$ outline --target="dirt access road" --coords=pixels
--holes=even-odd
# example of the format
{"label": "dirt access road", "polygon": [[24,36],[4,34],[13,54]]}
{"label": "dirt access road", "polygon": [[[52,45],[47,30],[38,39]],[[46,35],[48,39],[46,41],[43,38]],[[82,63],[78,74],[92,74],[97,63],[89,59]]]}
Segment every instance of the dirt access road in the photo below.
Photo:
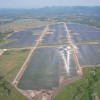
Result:
{"label": "dirt access road", "polygon": [[15,78],[12,84],[16,86],[17,86],[18,83],[20,79],[26,68],[28,63],[32,56],[32,55],[36,49],[39,44],[40,44],[42,40],[45,35],[45,33],[46,33],[48,29],[48,24],[42,33],[40,37],[37,41],[33,48],[31,48],[31,50],[26,60],[18,73]]}
{"label": "dirt access road", "polygon": [[66,31],[67,31],[68,37],[70,43],[71,49],[75,63],[78,75],[82,75],[82,70],[78,60],[78,59],[74,46],[75,48],[75,46],[72,40],[68,29],[65,23],[64,23]]}
{"label": "dirt access road", "polygon": [[71,83],[77,80],[81,79],[82,75],[82,70],[78,60],[76,52],[74,46],[75,46],[72,40],[68,29],[65,23],[64,24],[64,25],[68,35],[68,39],[70,43],[72,53],[75,63],[78,75],[78,76],[71,78],[65,81],[61,84],[60,83],[59,88],[56,89],[53,93],[50,98],[50,100],[53,100],[54,98],[64,85],[70,84]]}

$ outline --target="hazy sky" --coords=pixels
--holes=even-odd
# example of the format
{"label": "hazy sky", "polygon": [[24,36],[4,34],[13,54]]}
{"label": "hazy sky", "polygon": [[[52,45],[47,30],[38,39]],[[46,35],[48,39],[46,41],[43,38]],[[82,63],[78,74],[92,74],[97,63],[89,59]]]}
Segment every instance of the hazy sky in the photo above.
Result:
{"label": "hazy sky", "polygon": [[0,0],[0,8],[38,8],[46,6],[100,6],[100,0]]}

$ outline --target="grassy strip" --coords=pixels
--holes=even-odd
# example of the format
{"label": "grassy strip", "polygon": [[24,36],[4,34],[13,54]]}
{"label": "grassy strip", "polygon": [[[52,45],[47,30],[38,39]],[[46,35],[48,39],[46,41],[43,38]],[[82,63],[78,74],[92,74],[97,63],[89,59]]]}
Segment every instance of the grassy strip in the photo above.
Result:
{"label": "grassy strip", "polygon": [[0,46],[0,49],[6,49],[19,48],[24,48],[33,47],[35,45],[31,46]]}
{"label": "grassy strip", "polygon": [[37,47],[44,46],[58,46],[69,45],[69,43],[59,43],[57,44],[41,44]]}
{"label": "grassy strip", "polygon": [[100,42],[100,40],[90,40],[88,41],[81,41],[78,43],[94,43],[92,42],[96,43],[94,42]]}
{"label": "grassy strip", "polygon": [[85,68],[83,72],[83,76],[82,79],[79,80],[68,85],[65,85],[55,97],[54,100],[95,100],[95,96],[94,94],[96,93],[100,99],[100,88],[97,86],[100,86],[100,83],[98,83],[100,80],[100,76],[99,78],[100,74],[100,69],[99,67],[97,68]]}
{"label": "grassy strip", "polygon": [[0,77],[0,100],[28,100],[21,94],[10,84],[1,76]]}
{"label": "grassy strip", "polygon": [[60,40],[68,40],[68,38],[66,37],[61,37]]}
{"label": "grassy strip", "polygon": [[[5,46],[0,46],[0,49],[7,49],[18,48],[22,48],[33,47],[34,45],[30,46],[7,46],[9,47]],[[56,44],[42,44],[38,45],[38,47],[47,46],[61,46],[66,45],[70,45],[70,43],[58,43]]]}
{"label": "grassy strip", "polygon": [[32,31],[33,35],[41,35],[43,33],[40,31]]}
{"label": "grassy strip", "polygon": [[7,39],[6,42],[9,43],[14,42],[18,42],[18,39]]}
{"label": "grassy strip", "polygon": [[8,51],[4,52],[4,53],[0,58],[0,73],[4,74],[4,76],[6,76],[10,81],[14,81],[13,80],[22,66],[26,58],[29,53],[29,50],[23,50],[19,51]]}

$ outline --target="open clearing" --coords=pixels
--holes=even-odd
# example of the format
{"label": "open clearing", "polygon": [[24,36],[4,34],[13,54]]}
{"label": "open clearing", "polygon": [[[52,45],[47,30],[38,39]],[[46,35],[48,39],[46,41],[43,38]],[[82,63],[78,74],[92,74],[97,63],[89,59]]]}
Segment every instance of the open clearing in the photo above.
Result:
{"label": "open clearing", "polygon": [[13,80],[17,74],[23,64],[26,59],[27,55],[28,57],[29,51],[30,50],[21,50],[19,51],[8,51],[4,52],[4,53],[0,58],[0,73],[1,73],[11,81],[13,81]]}

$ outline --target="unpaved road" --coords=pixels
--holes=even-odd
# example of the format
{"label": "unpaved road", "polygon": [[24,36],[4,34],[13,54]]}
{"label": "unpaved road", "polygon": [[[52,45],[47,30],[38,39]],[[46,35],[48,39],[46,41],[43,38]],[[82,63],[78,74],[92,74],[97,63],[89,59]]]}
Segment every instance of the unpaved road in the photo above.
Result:
{"label": "unpaved road", "polygon": [[65,23],[64,23],[66,31],[67,31],[68,37],[71,47],[71,49],[75,63],[77,71],[78,74],[81,75],[82,75],[82,72],[78,59],[74,46],[75,46],[72,40],[68,29]]}
{"label": "unpaved road", "polygon": [[[69,46],[69,44],[64,44],[58,45],[59,44],[55,45],[43,45],[45,46],[38,45],[37,48],[45,48],[54,47],[65,46]],[[13,51],[18,51],[26,49],[32,49],[34,47],[31,46],[29,47],[18,48],[14,48],[6,49],[6,51],[10,51],[15,50]]]}
{"label": "unpaved road", "polygon": [[16,86],[18,83],[21,77],[27,66],[26,66],[29,61],[30,60],[32,55],[36,49],[39,44],[40,44],[42,40],[45,35],[46,32],[48,28],[48,24],[42,33],[40,37],[37,41],[33,48],[31,48],[31,50],[26,60],[18,73],[14,80],[12,84]]}

